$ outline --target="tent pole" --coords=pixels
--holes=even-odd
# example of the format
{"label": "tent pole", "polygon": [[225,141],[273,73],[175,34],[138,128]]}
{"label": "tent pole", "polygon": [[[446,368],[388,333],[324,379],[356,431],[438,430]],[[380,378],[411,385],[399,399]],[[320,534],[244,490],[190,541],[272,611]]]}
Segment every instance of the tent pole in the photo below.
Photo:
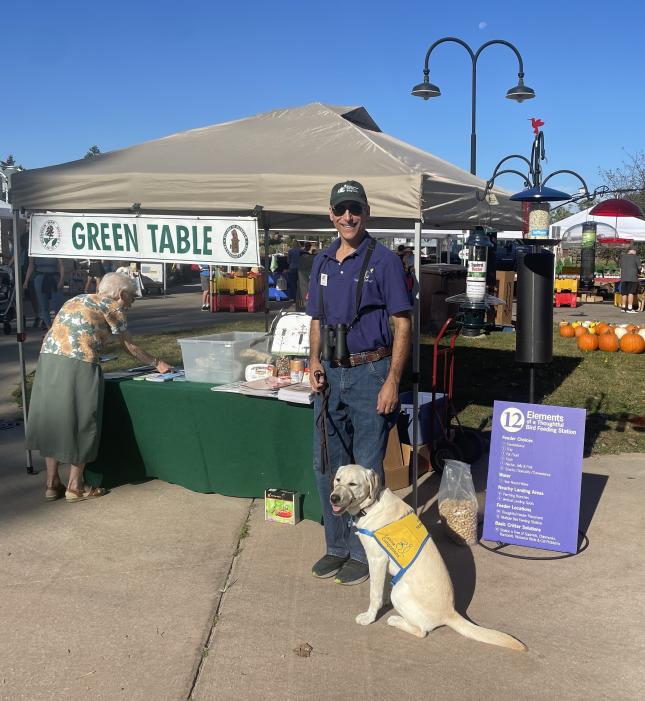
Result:
{"label": "tent pole", "polygon": [[414,241],[414,273],[415,279],[413,317],[413,346],[412,369],[413,393],[413,410],[412,423],[413,429],[412,452],[412,485],[413,507],[416,513],[418,506],[418,453],[417,448],[419,439],[418,432],[418,403],[420,364],[420,273],[421,239],[422,222],[418,220],[415,224]]}
{"label": "tent pole", "polygon": [[269,329],[269,281],[268,281],[270,261],[269,254],[269,250],[270,230],[265,218],[264,229],[264,248],[265,252],[264,261],[264,283],[265,291],[264,289],[265,299],[265,333],[268,333]]}
{"label": "tent pole", "polygon": [[[20,237],[18,229],[19,225],[19,210],[13,209],[13,240],[14,262],[14,273],[17,326],[17,339],[19,356],[20,374],[20,381],[22,397],[23,421],[23,431],[26,431],[28,411],[28,406],[26,386],[26,373],[24,353],[24,342],[26,338],[24,327],[24,301],[22,285],[22,272],[20,262]],[[31,451],[27,449],[26,452],[27,462],[26,469],[28,474],[35,474],[32,460]]]}

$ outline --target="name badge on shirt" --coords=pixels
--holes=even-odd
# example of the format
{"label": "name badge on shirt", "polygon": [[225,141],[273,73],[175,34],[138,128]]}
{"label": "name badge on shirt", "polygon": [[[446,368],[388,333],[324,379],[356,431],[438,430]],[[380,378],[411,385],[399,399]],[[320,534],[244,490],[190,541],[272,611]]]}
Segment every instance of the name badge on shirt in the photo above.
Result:
{"label": "name badge on shirt", "polygon": [[320,284],[323,286],[327,286],[327,283],[328,277],[326,273],[321,273],[320,278]]}

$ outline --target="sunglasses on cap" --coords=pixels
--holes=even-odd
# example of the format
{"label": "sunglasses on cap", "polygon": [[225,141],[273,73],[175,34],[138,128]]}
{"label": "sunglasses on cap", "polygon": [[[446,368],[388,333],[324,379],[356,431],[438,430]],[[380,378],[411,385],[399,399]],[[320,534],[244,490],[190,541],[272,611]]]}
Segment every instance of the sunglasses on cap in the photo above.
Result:
{"label": "sunglasses on cap", "polygon": [[332,211],[335,216],[342,216],[347,209],[351,215],[358,216],[362,215],[364,211],[364,207],[359,203],[351,201],[349,202],[343,202],[333,206]]}

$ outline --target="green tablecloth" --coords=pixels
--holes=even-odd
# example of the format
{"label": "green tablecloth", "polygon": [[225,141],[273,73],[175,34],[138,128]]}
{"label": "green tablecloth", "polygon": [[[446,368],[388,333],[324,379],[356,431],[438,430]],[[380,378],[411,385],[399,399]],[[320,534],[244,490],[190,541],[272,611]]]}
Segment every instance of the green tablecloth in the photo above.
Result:
{"label": "green tablecloth", "polygon": [[102,436],[98,460],[86,468],[87,483],[109,487],[153,477],[200,492],[242,497],[263,497],[265,488],[279,488],[297,491],[303,495],[303,517],[320,521],[321,509],[312,468],[313,412],[311,406],[293,405],[282,401],[211,391],[208,384],[184,382],[157,383],[131,380],[108,380],[106,385]]}

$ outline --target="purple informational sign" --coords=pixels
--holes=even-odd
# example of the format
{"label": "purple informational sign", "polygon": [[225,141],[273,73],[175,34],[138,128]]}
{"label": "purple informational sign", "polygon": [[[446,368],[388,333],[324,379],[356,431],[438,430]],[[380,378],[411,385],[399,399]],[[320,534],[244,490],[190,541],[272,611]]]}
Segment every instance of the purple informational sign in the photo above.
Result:
{"label": "purple informational sign", "polygon": [[486,498],[483,539],[569,553],[577,553],[582,463],[586,413],[584,409],[495,401]]}

